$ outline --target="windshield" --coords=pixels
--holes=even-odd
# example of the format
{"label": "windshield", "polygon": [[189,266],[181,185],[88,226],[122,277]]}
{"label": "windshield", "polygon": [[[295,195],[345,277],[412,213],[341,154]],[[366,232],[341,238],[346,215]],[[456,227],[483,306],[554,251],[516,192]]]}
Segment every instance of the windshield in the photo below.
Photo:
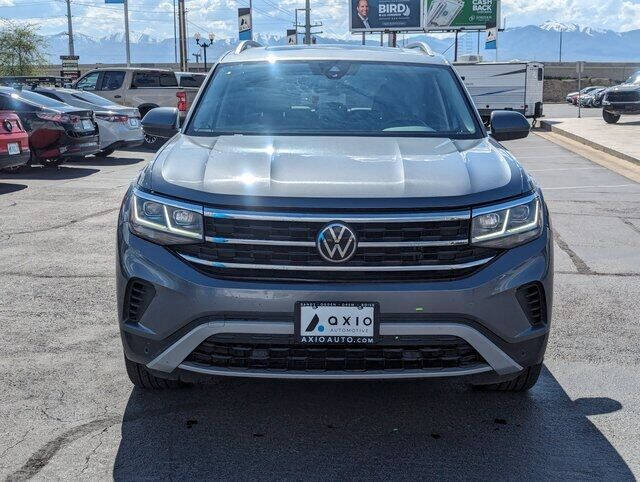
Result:
{"label": "windshield", "polygon": [[116,104],[104,98],[92,93],[88,92],[75,92],[70,95],[78,99],[95,105],[107,107],[111,107],[118,104]]}
{"label": "windshield", "polygon": [[26,90],[22,90],[15,93],[19,96],[19,97],[31,103],[55,109],[66,109],[70,106],[62,102],[31,91]]}
{"label": "windshield", "polygon": [[458,138],[475,138],[483,135],[458,80],[450,67],[418,64],[332,61],[285,61],[276,63],[258,62],[221,64],[208,84],[187,128],[186,134],[206,136],[228,134],[321,135],[424,136]]}
{"label": "windshield", "polygon": [[636,73],[627,79],[626,83],[629,84],[635,84],[640,85],[640,72],[636,72]]}

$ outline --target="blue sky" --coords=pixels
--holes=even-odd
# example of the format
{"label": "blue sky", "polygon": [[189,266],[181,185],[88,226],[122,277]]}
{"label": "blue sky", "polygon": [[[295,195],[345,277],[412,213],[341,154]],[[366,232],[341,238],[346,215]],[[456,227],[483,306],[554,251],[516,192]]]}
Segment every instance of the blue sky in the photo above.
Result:
{"label": "blue sky", "polygon": [[[577,23],[586,26],[622,31],[640,28],[640,0],[502,0],[502,15],[507,17],[507,26],[518,26],[543,23],[547,20]],[[189,33],[213,31],[218,37],[231,37],[236,35],[236,8],[248,5],[248,0],[187,0]],[[43,35],[58,33],[66,29],[66,0],[0,0],[0,17],[28,21],[37,24]],[[96,38],[123,31],[123,20],[122,5],[105,5],[104,0],[72,0],[74,30]],[[146,34],[160,38],[170,37],[173,33],[173,0],[129,0],[131,30],[134,35]],[[254,27],[257,32],[282,35],[293,23],[294,10],[304,6],[304,0],[253,0],[254,10]],[[324,36],[344,37],[347,33],[347,0],[311,0],[313,21],[323,21]]]}

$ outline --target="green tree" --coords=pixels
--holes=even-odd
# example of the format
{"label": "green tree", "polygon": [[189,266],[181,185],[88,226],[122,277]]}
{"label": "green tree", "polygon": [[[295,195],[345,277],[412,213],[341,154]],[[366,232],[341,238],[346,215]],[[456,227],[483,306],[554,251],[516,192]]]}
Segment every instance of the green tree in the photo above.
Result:
{"label": "green tree", "polygon": [[37,34],[36,26],[31,24],[20,24],[9,20],[3,19],[0,25],[0,74],[6,76],[17,76],[32,75],[36,73],[38,67],[48,62],[45,55],[46,42],[44,38]]}

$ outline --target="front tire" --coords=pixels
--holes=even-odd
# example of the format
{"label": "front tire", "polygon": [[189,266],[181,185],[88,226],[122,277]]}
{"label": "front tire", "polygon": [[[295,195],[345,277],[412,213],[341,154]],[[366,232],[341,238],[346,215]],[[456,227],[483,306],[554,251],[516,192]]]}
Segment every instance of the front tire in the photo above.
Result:
{"label": "front tire", "polygon": [[96,153],[95,156],[95,157],[104,158],[109,156],[115,152],[115,149],[113,148],[109,148],[105,149]]}
{"label": "front tire", "polygon": [[155,376],[148,371],[145,366],[129,360],[125,356],[125,365],[128,376],[131,382],[138,388],[150,390],[164,390],[181,388],[188,385],[179,381],[160,378]]}
{"label": "front tire", "polygon": [[65,162],[65,158],[56,158],[52,159],[44,159],[40,161],[43,166],[46,167],[58,167]]}
{"label": "front tire", "polygon": [[605,110],[603,110],[602,115],[605,122],[609,124],[613,124],[617,123],[620,118],[620,115],[611,113]]}
{"label": "front tire", "polygon": [[5,173],[12,174],[16,174],[22,171],[25,166],[26,165],[18,165],[20,166],[15,166],[7,168],[0,169],[0,171]]}
{"label": "front tire", "polygon": [[528,390],[534,386],[538,380],[541,371],[542,363],[526,368],[518,377],[508,381],[485,385],[474,385],[474,389],[485,391],[516,392],[523,392]]}

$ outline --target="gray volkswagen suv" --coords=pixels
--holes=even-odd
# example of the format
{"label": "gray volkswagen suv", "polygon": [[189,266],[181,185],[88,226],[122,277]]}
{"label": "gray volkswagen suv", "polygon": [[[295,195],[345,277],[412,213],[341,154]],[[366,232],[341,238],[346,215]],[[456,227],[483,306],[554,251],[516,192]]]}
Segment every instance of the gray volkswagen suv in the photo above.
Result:
{"label": "gray volkswagen suv", "polygon": [[342,46],[262,47],[249,40],[221,58],[207,78],[187,118],[179,129],[177,109],[160,108],[150,111],[142,121],[147,134],[171,138],[126,192],[119,218],[117,240],[117,271],[118,313],[127,371],[136,387],[170,388],[216,376],[304,379],[405,379],[462,377],[474,386],[505,391],[523,391],[534,385],[540,373],[551,320],[553,257],[549,217],[540,188],[499,141],[526,137],[530,125],[515,112],[493,112],[490,133],[486,131],[462,82],[448,63],[422,43],[403,49]]}

